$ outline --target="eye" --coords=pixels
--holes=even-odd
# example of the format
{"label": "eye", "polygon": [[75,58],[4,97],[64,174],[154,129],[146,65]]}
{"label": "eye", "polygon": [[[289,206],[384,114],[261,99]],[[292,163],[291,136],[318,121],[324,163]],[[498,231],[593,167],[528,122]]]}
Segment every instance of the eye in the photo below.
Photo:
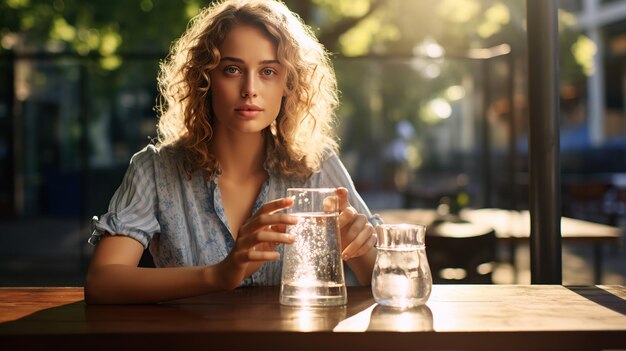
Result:
{"label": "eye", "polygon": [[275,75],[278,73],[275,70],[268,68],[262,70],[262,75],[265,76],[270,76]]}
{"label": "eye", "polygon": [[240,71],[237,67],[233,66],[230,66],[225,68],[224,69],[223,71],[227,74],[232,75],[239,73]]}

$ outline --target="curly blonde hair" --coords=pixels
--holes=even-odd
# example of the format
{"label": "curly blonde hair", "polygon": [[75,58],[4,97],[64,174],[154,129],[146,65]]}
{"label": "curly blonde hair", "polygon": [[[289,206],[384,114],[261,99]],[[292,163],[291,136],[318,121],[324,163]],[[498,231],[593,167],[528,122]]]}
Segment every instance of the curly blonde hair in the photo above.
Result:
{"label": "curly blonde hair", "polygon": [[326,51],[305,24],[281,2],[274,0],[225,0],[204,9],[191,21],[186,31],[174,45],[167,59],[161,63],[158,81],[160,94],[158,132],[158,143],[160,147],[171,145],[182,151],[184,169],[188,176],[201,169],[207,179],[217,171],[219,164],[209,148],[213,132],[212,124],[215,120],[211,103],[211,81],[208,73],[220,63],[220,54],[218,47],[232,28],[239,25],[253,25],[266,33],[276,43],[278,60],[287,71],[286,95],[277,119],[265,130],[267,153],[266,163],[270,171],[289,177],[306,178],[318,169],[329,152],[337,152],[338,146],[334,133],[335,111],[338,101],[336,77]]}

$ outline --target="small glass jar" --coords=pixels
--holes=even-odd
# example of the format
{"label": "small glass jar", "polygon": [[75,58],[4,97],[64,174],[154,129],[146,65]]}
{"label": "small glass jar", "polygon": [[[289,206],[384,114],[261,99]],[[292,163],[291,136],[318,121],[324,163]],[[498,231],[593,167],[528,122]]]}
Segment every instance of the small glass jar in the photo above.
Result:
{"label": "small glass jar", "polygon": [[376,227],[378,237],[377,250],[377,255],[372,278],[372,291],[375,301],[380,305],[404,309],[424,305],[429,298],[432,288],[432,277],[426,254],[425,239],[425,226],[417,224],[384,224]]}

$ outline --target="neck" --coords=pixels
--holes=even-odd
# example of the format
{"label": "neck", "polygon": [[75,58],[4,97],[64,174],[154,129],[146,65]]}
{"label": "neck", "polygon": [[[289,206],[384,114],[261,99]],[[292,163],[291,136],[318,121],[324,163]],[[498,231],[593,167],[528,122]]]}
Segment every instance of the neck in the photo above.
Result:
{"label": "neck", "polygon": [[249,177],[263,171],[263,165],[265,161],[266,154],[264,137],[262,133],[239,134],[231,133],[214,133],[214,138],[211,144],[211,150],[221,165],[222,177],[247,179]]}

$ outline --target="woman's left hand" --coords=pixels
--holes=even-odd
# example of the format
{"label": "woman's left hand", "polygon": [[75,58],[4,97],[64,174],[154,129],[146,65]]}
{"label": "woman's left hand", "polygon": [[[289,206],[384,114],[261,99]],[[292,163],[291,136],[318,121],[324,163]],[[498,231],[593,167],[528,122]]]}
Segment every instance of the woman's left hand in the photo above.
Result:
{"label": "woman's left hand", "polygon": [[370,224],[366,215],[358,213],[355,208],[350,205],[348,197],[349,191],[345,188],[341,187],[336,190],[338,198],[340,214],[339,217],[339,224],[341,232],[342,258],[346,261],[353,258],[362,256],[371,250],[377,242],[377,238],[372,225]]}

